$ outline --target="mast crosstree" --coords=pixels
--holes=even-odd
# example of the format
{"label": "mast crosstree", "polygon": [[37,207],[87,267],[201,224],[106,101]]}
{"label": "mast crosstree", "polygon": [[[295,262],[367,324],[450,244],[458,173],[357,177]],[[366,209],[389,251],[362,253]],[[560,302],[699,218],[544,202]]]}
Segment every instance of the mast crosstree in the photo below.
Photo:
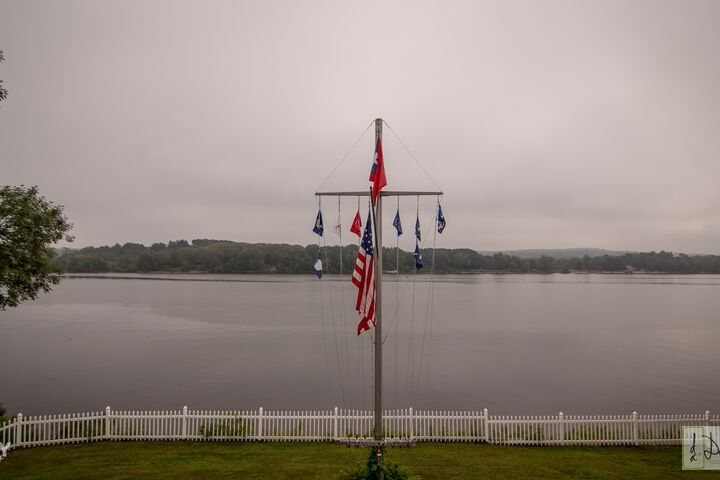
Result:
{"label": "mast crosstree", "polygon": [[[382,319],[383,315],[382,307],[382,206],[384,197],[414,196],[443,196],[443,191],[386,191],[380,190],[377,194],[377,198],[373,209],[373,213],[376,251],[376,259],[374,263],[375,293],[375,308],[376,322],[375,326],[374,403],[374,441],[358,442],[364,445],[378,447],[378,464],[382,466],[382,452],[386,442],[384,438],[382,426],[382,377],[383,369],[382,356],[383,350]],[[316,196],[352,196],[356,197],[372,195],[371,189],[367,191],[320,191],[315,193]],[[382,141],[383,121],[380,117],[375,122],[375,144],[377,145],[378,140]],[[398,442],[395,439],[392,444],[397,446]]]}

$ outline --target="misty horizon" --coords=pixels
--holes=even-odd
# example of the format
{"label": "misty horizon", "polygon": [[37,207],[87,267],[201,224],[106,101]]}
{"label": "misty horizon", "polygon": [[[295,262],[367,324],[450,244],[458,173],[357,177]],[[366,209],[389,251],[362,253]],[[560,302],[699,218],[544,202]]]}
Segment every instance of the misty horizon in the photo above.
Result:
{"label": "misty horizon", "polygon": [[[566,257],[570,252],[589,252],[590,256],[607,254],[620,255],[627,253],[669,252],[675,255],[683,254],[692,256],[717,255],[717,253],[707,252],[696,252],[674,251],[663,249],[654,249],[643,251],[639,251],[624,249],[616,250],[593,247],[569,247],[547,248],[531,248],[484,250],[474,249],[470,247],[444,247],[439,245],[435,248],[470,249],[482,255],[500,253],[506,253],[518,256],[543,255],[546,251],[549,255],[561,252]],[[122,246],[129,243],[142,245],[147,248],[157,244],[167,246],[171,242],[185,241],[192,245],[197,241],[226,242],[250,244],[285,245],[295,245],[303,247],[317,245],[318,241],[307,243],[270,242],[250,242],[239,240],[202,238],[195,239],[178,239],[145,243],[139,242],[116,242],[98,245],[77,245],[73,242],[57,248],[59,250],[79,250],[85,248],[111,248],[116,245]],[[358,242],[342,242],[342,248],[358,248]],[[382,246],[387,249],[395,249],[395,244],[391,241]],[[340,243],[330,243],[324,244],[320,242],[323,247],[339,247]],[[401,245],[400,250],[404,252],[412,252],[413,248],[403,248]],[[422,249],[432,249],[434,245],[424,245]],[[586,253],[580,253],[580,257]]]}

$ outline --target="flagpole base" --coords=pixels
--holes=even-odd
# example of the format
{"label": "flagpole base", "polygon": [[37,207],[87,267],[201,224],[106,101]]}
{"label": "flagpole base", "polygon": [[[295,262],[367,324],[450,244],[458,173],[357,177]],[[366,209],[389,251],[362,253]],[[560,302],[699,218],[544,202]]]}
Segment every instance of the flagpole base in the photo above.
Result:
{"label": "flagpole base", "polygon": [[413,447],[417,444],[416,440],[406,439],[387,439],[383,440],[367,439],[337,439],[336,443],[349,447],[363,447],[361,448],[370,447]]}

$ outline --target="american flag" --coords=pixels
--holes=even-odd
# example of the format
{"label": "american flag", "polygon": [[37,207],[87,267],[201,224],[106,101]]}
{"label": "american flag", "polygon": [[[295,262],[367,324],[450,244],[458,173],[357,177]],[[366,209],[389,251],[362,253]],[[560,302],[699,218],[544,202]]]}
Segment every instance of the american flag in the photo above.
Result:
{"label": "american flag", "polygon": [[374,270],[373,266],[374,252],[372,236],[371,217],[369,212],[352,277],[353,284],[358,287],[358,292],[356,304],[356,309],[360,316],[357,332],[358,335],[367,330],[375,326],[376,322],[375,309],[375,299]]}

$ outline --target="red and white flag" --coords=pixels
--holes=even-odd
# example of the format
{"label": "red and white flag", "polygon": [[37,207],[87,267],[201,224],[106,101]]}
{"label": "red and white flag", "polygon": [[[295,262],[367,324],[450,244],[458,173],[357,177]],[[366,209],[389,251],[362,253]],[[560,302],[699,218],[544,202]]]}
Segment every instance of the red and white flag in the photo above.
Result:
{"label": "red and white flag", "polygon": [[387,185],[382,149],[381,140],[379,137],[376,142],[376,146],[373,163],[368,181],[373,182],[372,190],[373,205],[375,205],[379,191]]}
{"label": "red and white flag", "polygon": [[352,277],[352,282],[358,289],[358,293],[356,303],[356,308],[360,317],[357,330],[358,335],[376,325],[375,305],[374,258],[370,211],[369,212]]}
{"label": "red and white flag", "polygon": [[361,237],[361,230],[362,226],[361,222],[361,218],[360,214],[358,210],[354,219],[351,226],[350,231],[351,232],[355,234],[359,237]]}

